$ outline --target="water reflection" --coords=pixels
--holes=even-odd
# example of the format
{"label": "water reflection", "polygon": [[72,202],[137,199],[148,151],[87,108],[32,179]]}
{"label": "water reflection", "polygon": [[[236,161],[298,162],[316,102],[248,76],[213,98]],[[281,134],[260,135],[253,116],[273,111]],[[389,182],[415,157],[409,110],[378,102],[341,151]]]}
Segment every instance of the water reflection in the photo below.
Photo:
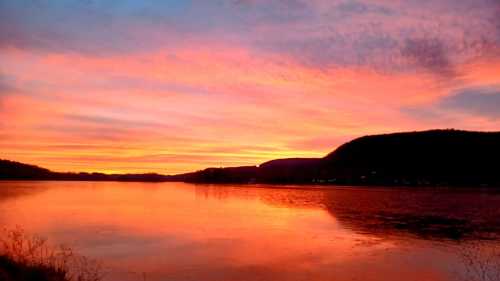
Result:
{"label": "water reflection", "polygon": [[279,187],[273,187],[272,191],[268,190],[269,186],[258,186],[266,189],[263,193],[258,189],[249,190],[240,186],[228,186],[222,187],[210,185],[203,185],[197,187],[197,193],[202,194],[206,197],[212,197],[222,199],[232,196],[245,197],[249,198],[253,195],[268,204],[293,208],[317,208],[326,210],[345,227],[363,234],[377,235],[382,237],[412,235],[423,239],[434,240],[450,239],[455,240],[480,239],[500,239],[500,195],[499,190],[493,189],[461,189],[457,190],[449,189],[374,188],[346,187],[327,188],[323,187],[304,188],[299,186]]}
{"label": "water reflection", "polygon": [[18,197],[27,196],[40,192],[42,192],[48,188],[48,187],[41,186],[40,188],[34,188],[32,183],[16,181],[5,181],[0,183],[0,201],[8,200],[10,199],[14,199]]}
{"label": "water reflection", "polygon": [[110,267],[109,280],[141,280],[144,272],[149,280],[400,280],[402,275],[405,280],[454,280],[450,268],[461,270],[460,258],[453,249],[470,240],[476,240],[481,237],[494,237],[498,230],[498,209],[500,198],[495,192],[487,191],[483,193],[467,191],[406,190],[298,187],[198,185],[183,184],[62,182],[29,182],[5,183],[0,184],[0,224],[5,225],[20,225],[30,232],[44,235],[58,242],[69,243],[87,255],[103,260]]}

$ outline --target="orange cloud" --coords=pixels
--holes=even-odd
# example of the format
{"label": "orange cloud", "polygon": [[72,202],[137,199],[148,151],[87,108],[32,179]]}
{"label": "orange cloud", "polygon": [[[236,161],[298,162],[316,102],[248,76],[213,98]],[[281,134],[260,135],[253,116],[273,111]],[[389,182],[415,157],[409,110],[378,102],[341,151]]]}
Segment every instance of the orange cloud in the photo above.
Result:
{"label": "orange cloud", "polygon": [[387,73],[360,66],[335,66],[321,69],[305,65],[287,56],[265,54],[240,46],[226,46],[208,42],[203,46],[186,46],[145,53],[104,56],[93,56],[77,54],[45,54],[12,49],[4,50],[0,55],[1,64],[0,73],[12,77],[9,81],[16,90],[0,95],[0,135],[1,157],[40,165],[60,171],[154,172],[171,173],[185,172],[211,166],[255,165],[274,158],[298,156],[318,157],[324,155],[347,139],[366,134],[447,126],[476,129],[498,129],[498,122],[485,121],[473,116],[446,115],[454,120],[418,118],[404,112],[403,108],[428,105],[447,95],[456,87],[498,83],[499,62],[479,60],[455,67],[463,79],[448,85],[427,72]]}

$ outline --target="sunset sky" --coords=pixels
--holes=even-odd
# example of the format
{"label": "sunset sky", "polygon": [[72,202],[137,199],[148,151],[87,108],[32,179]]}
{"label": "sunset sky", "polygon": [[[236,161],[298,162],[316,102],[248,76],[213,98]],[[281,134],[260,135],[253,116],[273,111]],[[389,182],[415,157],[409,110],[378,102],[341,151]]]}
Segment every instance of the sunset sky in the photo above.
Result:
{"label": "sunset sky", "polygon": [[0,0],[0,158],[34,164],[58,171],[140,172],[180,173],[209,167],[255,165],[271,159],[287,157],[317,157],[325,155],[347,140],[368,134],[443,128],[478,130],[500,130],[500,0],[366,0],[352,1],[330,0],[231,0],[96,1]]}

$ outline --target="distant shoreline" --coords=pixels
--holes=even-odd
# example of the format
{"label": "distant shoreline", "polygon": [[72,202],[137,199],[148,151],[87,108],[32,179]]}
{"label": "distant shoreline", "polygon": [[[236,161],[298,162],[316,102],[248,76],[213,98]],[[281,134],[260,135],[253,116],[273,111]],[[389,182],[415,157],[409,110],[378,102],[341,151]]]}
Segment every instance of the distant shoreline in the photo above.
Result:
{"label": "distant shoreline", "polygon": [[267,183],[263,182],[257,183],[217,182],[219,183],[201,182],[173,181],[174,180],[160,181],[134,181],[112,180],[65,180],[43,179],[0,179],[0,183],[17,182],[78,182],[99,183],[103,182],[122,183],[150,183],[154,184],[171,183],[182,183],[200,186],[236,186],[258,188],[298,189],[302,189],[306,190],[315,189],[333,188],[340,189],[407,189],[439,189],[443,190],[448,189],[454,189],[467,190],[471,189],[478,190],[500,190],[500,185],[496,186],[474,186],[440,185],[378,185],[362,184],[358,185],[352,184],[351,185],[343,184],[323,183],[325,184],[311,183]]}
{"label": "distant shoreline", "polygon": [[268,188],[285,189],[310,190],[319,189],[317,190],[334,188],[337,189],[358,189],[362,190],[381,189],[406,189],[411,190],[416,188],[426,190],[424,189],[455,190],[482,190],[486,191],[491,190],[500,190],[500,185],[496,186],[465,186],[427,185],[375,185],[351,185],[337,184],[297,183],[294,184],[290,183],[229,183],[231,182],[223,183],[197,182],[175,181],[131,181],[109,180],[62,180],[40,179],[0,179],[0,183],[6,183],[10,182],[14,183],[23,182],[77,182],[100,183],[110,182],[111,183],[149,183],[153,184],[176,183],[181,183],[199,186],[228,186],[235,187]]}
{"label": "distant shoreline", "polygon": [[272,160],[257,166],[250,166],[219,168],[209,168],[195,172],[172,175],[164,175],[155,173],[137,174],[71,173],[54,172],[40,167],[7,160],[0,160],[0,180],[94,181],[135,182],[179,182],[217,184],[260,184],[336,186],[437,187],[473,187],[477,188],[500,187],[500,171],[492,164],[500,159],[500,132],[476,132],[453,130],[429,130],[431,131],[399,133],[361,137],[345,144],[323,158],[293,158]]}

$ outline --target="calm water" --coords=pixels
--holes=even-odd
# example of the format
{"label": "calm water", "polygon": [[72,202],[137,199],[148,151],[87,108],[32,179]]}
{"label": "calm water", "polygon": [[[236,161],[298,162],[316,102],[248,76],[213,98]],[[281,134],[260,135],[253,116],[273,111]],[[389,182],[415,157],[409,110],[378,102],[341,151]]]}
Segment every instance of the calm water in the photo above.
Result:
{"label": "calm water", "polygon": [[279,187],[270,185],[247,186],[225,185],[194,185],[179,183],[47,182],[0,182],[0,225],[11,227],[17,225],[29,232],[47,237],[53,242],[71,245],[84,255],[101,260],[107,267],[107,280],[156,280],[351,280],[458,280],[468,268],[463,261],[463,254],[474,250],[480,259],[489,257],[489,252],[499,246],[500,222],[500,193],[493,190],[473,190],[360,188]]}

